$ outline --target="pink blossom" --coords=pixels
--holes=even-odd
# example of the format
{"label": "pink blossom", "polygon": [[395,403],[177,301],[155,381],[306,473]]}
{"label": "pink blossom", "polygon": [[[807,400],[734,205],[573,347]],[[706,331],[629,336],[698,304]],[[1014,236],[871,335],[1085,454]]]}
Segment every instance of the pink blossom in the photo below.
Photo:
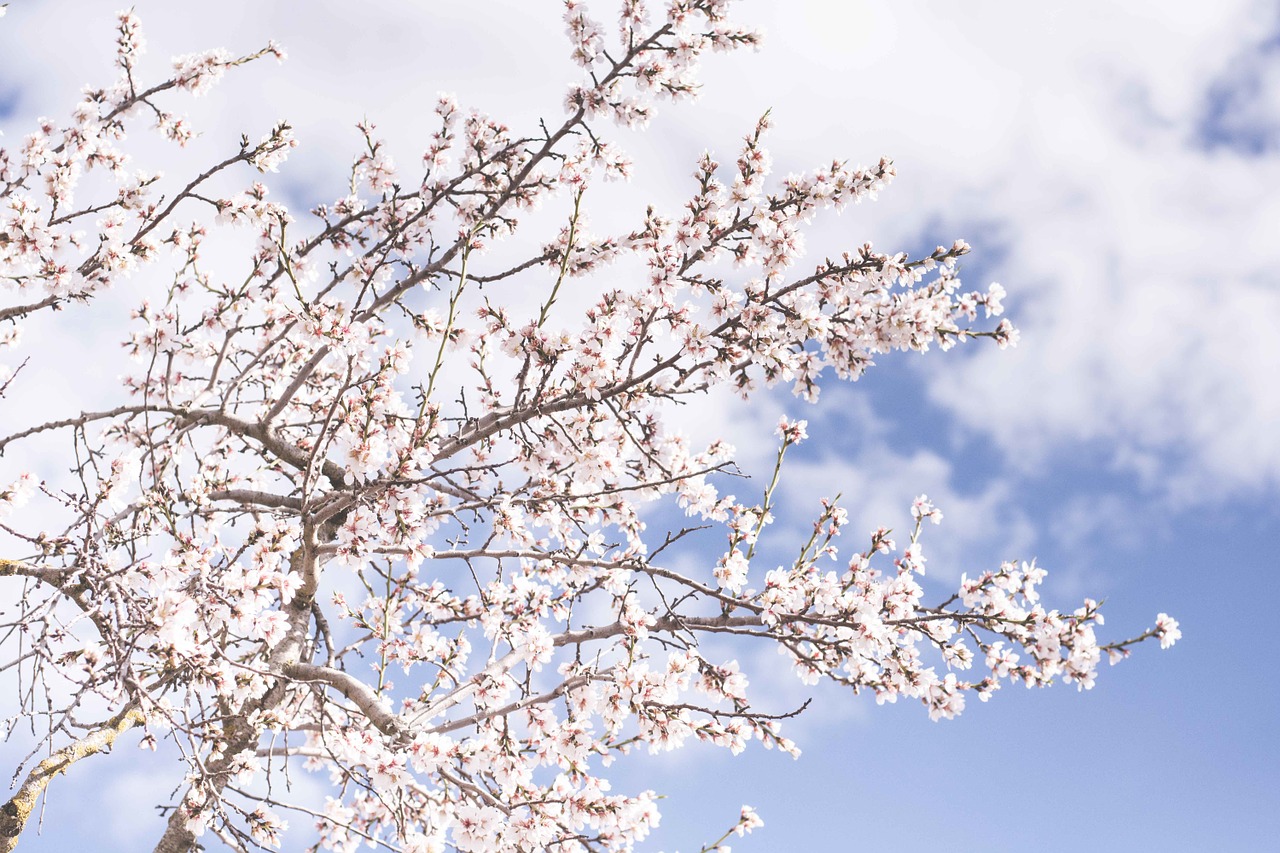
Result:
{"label": "pink blossom", "polygon": [[[631,176],[615,125],[645,127],[661,102],[693,99],[709,53],[759,45],[759,35],[734,23],[729,0],[624,1],[609,27],[569,0],[563,18],[577,72],[558,124],[512,127],[439,94],[420,158],[399,162],[366,122],[350,174],[312,214],[290,208],[266,183],[298,142],[287,123],[173,179],[133,166],[139,131],[184,143],[196,132],[170,102],[206,92],[225,74],[257,58],[285,55],[275,43],[240,58],[219,49],[177,58],[169,78],[137,80],[144,41],[134,12],[118,15],[115,82],[84,90],[65,120],[45,118],[0,163],[0,278],[6,285],[0,348],[49,360],[59,336],[20,340],[27,315],[47,310],[49,323],[109,322],[114,301],[94,298],[112,287],[126,291],[116,336],[132,362],[113,403],[48,423],[15,421],[1,441],[30,470],[0,486],[6,536],[31,555],[0,555],[0,573],[29,653],[0,664],[43,690],[40,708],[16,696],[13,717],[40,717],[40,754],[60,751],[82,732],[106,745],[131,725],[174,766],[180,806],[157,829],[167,850],[223,839],[291,850],[285,824],[258,796],[286,801],[301,769],[331,794],[314,819],[320,847],[349,852],[369,844],[413,851],[636,850],[660,821],[657,792],[611,789],[614,763],[699,742],[738,753],[755,743],[798,756],[755,648],[771,648],[799,680],[918,703],[933,720],[949,719],[1008,684],[1093,686],[1104,651],[1114,662],[1147,637],[1168,648],[1182,633],[1163,612],[1149,632],[1108,643],[1097,601],[1059,609],[1040,599],[1046,572],[1032,561],[925,578],[924,521],[943,517],[925,494],[911,504],[912,527],[896,538],[886,526],[846,543],[849,510],[815,495],[806,521],[782,506],[785,452],[808,437],[806,420],[780,418],[774,471],[761,482],[742,477],[745,460],[722,438],[700,444],[679,428],[676,409],[724,392],[759,401],[780,384],[811,403],[829,383],[855,379],[891,353],[1018,342],[998,285],[966,291],[958,276],[963,240],[919,256],[857,243],[818,262],[805,254],[812,223],[889,188],[895,165],[828,160],[808,172],[775,170],[765,114],[726,159],[706,151],[693,165],[684,203],[623,218],[589,215],[601,182]],[[67,457],[51,469],[23,441],[66,436]],[[234,273],[210,267],[210,245],[243,245]],[[763,825],[746,806],[720,843]],[[23,767],[15,778],[32,802],[44,777]],[[0,365],[0,393],[32,374]],[[714,564],[705,550],[724,535]]]}

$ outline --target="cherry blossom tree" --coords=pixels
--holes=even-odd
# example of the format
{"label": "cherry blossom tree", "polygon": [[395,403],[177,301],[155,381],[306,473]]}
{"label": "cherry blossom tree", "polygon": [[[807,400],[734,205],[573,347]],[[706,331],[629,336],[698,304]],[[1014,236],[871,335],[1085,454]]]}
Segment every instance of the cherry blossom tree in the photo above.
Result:
{"label": "cherry blossom tree", "polygon": [[[764,489],[736,478],[731,446],[695,446],[673,425],[672,409],[725,386],[750,399],[781,383],[811,402],[824,381],[854,380],[890,351],[946,349],[977,337],[1012,346],[1018,333],[1001,315],[1001,287],[965,292],[957,273],[963,240],[916,259],[864,245],[816,264],[802,262],[805,224],[821,213],[872,199],[895,175],[888,159],[863,168],[837,160],[805,174],[773,178],[762,117],[727,165],[703,155],[682,209],[638,211],[627,233],[592,235],[586,221],[591,187],[631,172],[610,125],[647,126],[659,101],[693,98],[702,54],[755,46],[760,36],[731,22],[728,0],[672,0],[661,10],[628,0],[608,28],[570,0],[563,13],[578,79],[565,94],[563,119],[516,131],[439,95],[435,131],[419,165],[398,170],[371,125],[337,200],[301,216],[273,198],[260,174],[275,172],[296,142],[287,122],[173,182],[133,164],[125,135],[148,125],[181,147],[194,133],[170,101],[206,92],[228,71],[282,49],[235,56],[221,50],[176,58],[168,80],[139,80],[143,35],[132,11],[118,15],[115,82],[87,90],[66,121],[47,120],[0,152],[0,347],[7,355],[0,390],[11,391],[56,342],[19,349],[24,320],[41,311],[113,329],[101,293],[125,290],[136,309],[117,326],[135,366],[114,407],[19,423],[25,412],[5,408],[0,449],[21,464],[23,441],[62,435],[69,471],[26,471],[0,485],[2,666],[19,687],[4,697],[4,725],[37,732],[0,815],[0,850],[12,850],[54,775],[120,759],[99,754],[140,743],[176,785],[156,827],[157,851],[279,848],[288,822],[313,850],[631,850],[658,821],[657,793],[613,793],[607,769],[634,750],[669,751],[695,739],[738,752],[754,741],[797,754],[782,728],[792,709],[756,702],[740,664],[715,650],[774,646],[805,683],[827,680],[885,701],[917,699],[931,718],[950,718],[1009,683],[1092,685],[1100,662],[1152,636],[1168,647],[1180,633],[1167,615],[1130,640],[1103,642],[1097,602],[1058,611],[1040,602],[1041,567],[1011,562],[927,594],[921,529],[943,516],[924,495],[911,507],[915,527],[895,539],[883,528],[836,551],[849,519],[837,500],[824,500],[785,562],[762,560],[786,452],[807,437],[804,420],[782,419],[774,474]],[[201,247],[226,230],[251,235],[254,247],[231,268],[212,269]],[[287,775],[308,771],[329,784],[322,802],[291,795]],[[527,240],[526,218],[564,215],[555,240]],[[747,807],[714,847],[761,824]],[[686,526],[649,525],[683,511]],[[593,294],[581,311],[567,292]]]}

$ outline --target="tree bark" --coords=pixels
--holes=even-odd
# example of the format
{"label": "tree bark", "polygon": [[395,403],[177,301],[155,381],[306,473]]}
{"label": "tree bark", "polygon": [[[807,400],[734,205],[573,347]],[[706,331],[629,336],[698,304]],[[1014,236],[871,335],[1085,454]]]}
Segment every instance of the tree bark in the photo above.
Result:
{"label": "tree bark", "polygon": [[10,853],[17,848],[19,837],[41,796],[55,775],[65,772],[75,762],[110,748],[121,734],[143,722],[143,714],[133,704],[83,738],[57,751],[39,763],[28,775],[16,794],[0,808],[0,853]]}

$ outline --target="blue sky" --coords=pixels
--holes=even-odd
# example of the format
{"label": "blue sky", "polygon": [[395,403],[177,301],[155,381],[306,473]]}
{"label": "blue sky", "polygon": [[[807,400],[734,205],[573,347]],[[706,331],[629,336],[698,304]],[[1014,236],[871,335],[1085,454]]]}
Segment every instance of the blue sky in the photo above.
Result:
{"label": "blue sky", "polygon": [[[637,157],[637,177],[610,209],[591,210],[598,231],[632,222],[647,202],[676,206],[703,147],[729,155],[763,110],[773,108],[775,171],[801,171],[836,155],[867,163],[888,154],[901,175],[877,203],[816,224],[811,256],[872,240],[882,249],[924,251],[962,236],[975,246],[962,269],[971,287],[1000,280],[1023,343],[1013,352],[984,347],[889,358],[856,385],[828,385],[815,408],[780,393],[743,411],[727,407],[691,427],[718,431],[742,449],[746,468],[763,468],[780,410],[810,419],[812,440],[790,459],[785,491],[800,525],[815,497],[843,490],[858,528],[904,524],[910,497],[927,491],[947,517],[930,535],[931,574],[947,581],[1018,556],[1050,568],[1050,601],[1071,607],[1084,595],[1107,598],[1107,628],[1115,637],[1141,632],[1161,610],[1179,618],[1185,638],[1175,649],[1140,648],[1083,695],[1068,685],[1034,693],[1010,687],[951,722],[931,723],[921,708],[820,691],[818,710],[789,729],[805,753],[799,761],[755,748],[739,758],[700,748],[632,762],[617,783],[670,793],[652,849],[697,850],[751,802],[766,824],[734,850],[1266,850],[1280,837],[1280,695],[1269,632],[1280,590],[1280,381],[1280,19],[1272,2],[984,3],[979,11],[945,4],[746,0],[738,17],[768,32],[761,54],[710,57],[698,105],[664,109],[647,135],[617,134]],[[468,3],[164,4],[140,0],[152,61],[214,45],[248,51],[275,37],[290,51],[289,62],[246,70],[188,108],[210,148],[245,133],[258,139],[278,117],[293,120],[302,144],[276,189],[306,203],[338,195],[362,116],[377,123],[404,164],[421,149],[434,92],[445,89],[521,128],[558,111],[561,85],[571,77],[555,2],[505,3],[483,20]],[[66,113],[84,82],[108,78],[114,2],[18,2],[0,24],[0,108],[7,142],[20,139],[37,115]],[[134,850],[151,838],[148,774],[117,754],[54,792],[43,838],[24,838],[24,851]],[[759,674],[782,706],[808,694],[798,683]]]}

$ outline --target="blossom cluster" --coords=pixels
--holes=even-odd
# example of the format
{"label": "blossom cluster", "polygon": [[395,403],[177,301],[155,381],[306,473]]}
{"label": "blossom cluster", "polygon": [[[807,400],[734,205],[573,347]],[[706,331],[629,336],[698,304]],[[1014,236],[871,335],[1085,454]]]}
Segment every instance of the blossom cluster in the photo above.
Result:
{"label": "blossom cluster", "polygon": [[[1103,654],[1122,658],[1139,639],[1178,640],[1178,623],[1164,614],[1136,639],[1104,643],[1097,602],[1059,611],[1040,602],[1043,569],[1011,562],[929,597],[922,525],[943,515],[923,494],[910,507],[915,527],[900,547],[881,527],[859,551],[840,550],[850,518],[836,500],[823,500],[807,541],[790,543],[778,564],[776,489],[788,450],[809,438],[805,420],[783,417],[773,477],[755,501],[728,494],[736,452],[722,440],[698,447],[673,424],[672,410],[721,386],[749,398],[781,383],[811,402],[831,379],[855,379],[892,351],[946,349],[976,337],[1011,346],[1018,334],[1002,315],[1003,287],[967,291],[958,276],[963,240],[916,258],[863,245],[816,264],[805,262],[805,228],[817,216],[876,198],[896,174],[887,158],[865,168],[841,160],[779,179],[765,144],[771,119],[758,121],[725,165],[709,151],[696,162],[688,201],[671,213],[651,208],[626,233],[592,234],[589,187],[632,172],[608,125],[644,126],[661,100],[693,98],[704,54],[758,44],[758,35],[733,23],[728,0],[624,1],[614,30],[570,0],[563,19],[580,79],[568,89],[564,121],[522,133],[440,94],[422,161],[404,170],[366,122],[347,188],[299,219],[264,184],[298,142],[285,121],[168,194],[161,176],[132,168],[126,137],[141,116],[179,144],[192,132],[161,103],[169,93],[201,95],[238,64],[283,52],[275,45],[239,59],[218,50],[176,58],[170,79],[146,87],[134,77],[145,42],[133,11],[119,15],[115,84],[87,91],[66,125],[45,119],[17,152],[0,152],[0,263],[11,325],[42,309],[99,311],[98,292],[145,279],[121,337],[137,368],[125,377],[119,405],[0,436],[0,449],[34,434],[67,429],[75,450],[74,483],[56,487],[30,472],[0,490],[5,519],[34,502],[47,522],[4,529],[32,553],[0,562],[0,576],[22,576],[19,622],[39,651],[16,660],[57,705],[47,744],[85,758],[128,727],[142,727],[144,747],[170,738],[185,764],[159,849],[278,847],[308,823],[325,849],[351,852],[369,843],[406,851],[631,850],[659,823],[656,791],[613,791],[607,768],[637,749],[662,753],[699,740],[738,753],[754,742],[798,755],[783,726],[799,710],[773,707],[735,655],[749,643],[775,646],[803,682],[831,681],[885,702],[914,698],[932,718],[949,718],[1008,683],[1093,685]],[[283,803],[273,783],[300,766],[329,779],[324,803]],[[244,235],[249,249],[228,269],[212,269],[201,250],[217,231]],[[570,211],[553,238],[521,243],[523,220],[542,206]],[[711,847],[763,825],[749,806]],[[689,527],[655,531],[663,507],[684,511]],[[95,729],[83,709],[106,705],[117,716]],[[208,179],[221,172],[243,189],[215,194]],[[26,697],[15,713],[44,719],[48,708]],[[281,813],[293,805],[315,816],[287,828]],[[497,284],[538,298],[499,300]],[[704,527],[726,536],[707,547]]]}

